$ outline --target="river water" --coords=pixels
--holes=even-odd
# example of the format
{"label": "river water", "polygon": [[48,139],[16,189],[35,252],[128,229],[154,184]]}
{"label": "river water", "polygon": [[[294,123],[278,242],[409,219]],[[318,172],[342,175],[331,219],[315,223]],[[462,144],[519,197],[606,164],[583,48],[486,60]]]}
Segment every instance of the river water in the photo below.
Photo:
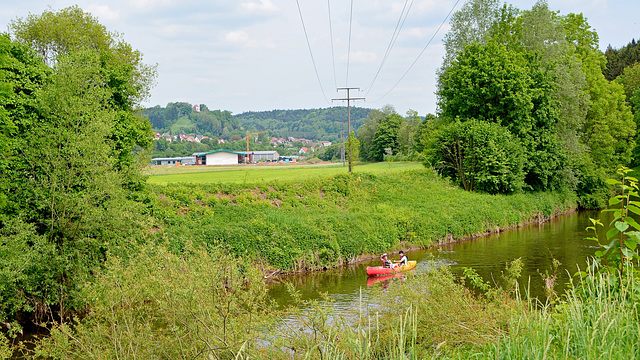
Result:
{"label": "river water", "polygon": [[[558,217],[547,222],[533,224],[495,234],[488,235],[471,240],[425,250],[407,252],[409,260],[417,260],[418,264],[415,271],[405,276],[426,271],[431,260],[448,265],[456,276],[461,276],[463,267],[472,267],[487,281],[500,284],[500,277],[506,263],[518,258],[522,259],[523,265],[521,281],[523,291],[527,290],[533,296],[544,302],[544,281],[541,275],[552,271],[552,262],[555,257],[561,264],[557,273],[557,289],[560,293],[578,268],[584,269],[588,258],[596,251],[595,242],[584,240],[589,235],[585,228],[591,225],[589,218],[597,218],[601,215],[596,211],[581,211]],[[366,274],[366,266],[379,266],[380,262],[378,259],[339,269],[281,278],[279,283],[270,286],[270,296],[283,306],[292,302],[284,283],[291,282],[300,293],[303,299],[319,299],[319,292],[326,293],[335,301],[334,306],[347,308],[375,286],[393,286],[394,279],[369,279]],[[393,254],[394,261],[398,254]]]}

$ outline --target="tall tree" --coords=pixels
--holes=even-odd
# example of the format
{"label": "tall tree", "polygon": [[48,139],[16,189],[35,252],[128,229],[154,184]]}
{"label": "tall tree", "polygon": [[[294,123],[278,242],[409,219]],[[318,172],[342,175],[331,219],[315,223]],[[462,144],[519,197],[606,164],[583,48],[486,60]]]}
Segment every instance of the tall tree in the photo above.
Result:
{"label": "tall tree", "polygon": [[603,75],[606,63],[606,57],[598,50],[598,35],[591,27],[582,14],[567,14],[562,20],[566,35],[581,62],[582,70],[585,75],[590,102],[586,116],[581,129],[582,141],[589,148],[591,156],[597,167],[609,172],[615,171],[616,167],[628,163],[634,146],[635,125],[631,111],[625,103],[624,88],[618,84],[608,82]]}
{"label": "tall tree", "polygon": [[451,29],[445,36],[443,41],[446,52],[443,61],[443,71],[448,66],[467,45],[475,42],[483,44],[490,38],[492,29],[501,17],[501,11],[500,0],[469,0],[463,5],[461,9],[454,13],[450,22]]}
{"label": "tall tree", "polygon": [[374,136],[371,148],[371,154],[374,160],[379,161],[384,160],[384,154],[392,155],[397,154],[399,147],[397,139],[398,137],[398,132],[403,121],[403,118],[397,114],[386,115],[380,123],[374,135]]}
{"label": "tall tree", "polygon": [[[17,312],[51,311],[54,306],[63,318],[66,310],[80,308],[76,294],[84,282],[90,279],[109,253],[124,251],[135,241],[142,238],[141,225],[142,205],[130,199],[131,191],[141,179],[141,169],[135,162],[134,151],[151,143],[148,123],[134,114],[137,102],[146,92],[155,75],[140,63],[141,55],[123,42],[112,43],[107,50],[89,46],[85,43],[73,48],[60,38],[53,42],[66,45],[55,47],[51,44],[38,48],[38,39],[12,41],[6,36],[0,36],[0,136],[11,138],[0,157],[0,189],[4,194],[0,206],[0,298],[0,320],[10,319]],[[76,24],[77,28],[65,33],[73,39],[75,30],[82,39],[83,24],[92,17],[72,10],[71,19],[63,19],[66,13],[46,13],[41,17],[33,16],[27,21],[16,23],[20,30],[49,39],[48,29],[55,33],[55,24]],[[54,47],[55,52],[41,52]]]}
{"label": "tall tree", "polygon": [[59,61],[60,56],[82,50],[94,51],[99,55],[102,73],[108,89],[110,93],[104,104],[115,111],[115,125],[111,128],[109,137],[111,146],[110,154],[115,160],[115,168],[127,175],[126,185],[133,189],[141,187],[143,178],[137,169],[141,159],[135,149],[150,149],[152,144],[151,127],[148,121],[137,115],[139,105],[148,95],[155,76],[155,67],[142,63],[142,54],[134,49],[117,34],[108,31],[95,17],[76,6],[72,6],[56,12],[48,10],[39,15],[30,14],[26,19],[17,19],[11,22],[10,28],[17,40],[30,46],[38,53],[47,64],[54,65]]}
{"label": "tall tree", "polygon": [[510,49],[493,41],[489,41],[486,45],[475,43],[468,45],[465,49],[447,69],[441,78],[442,87],[438,93],[441,116],[451,121],[458,118],[462,121],[469,119],[492,122],[502,125],[521,141],[525,153],[525,182],[531,189],[542,190],[554,187],[553,180],[562,161],[555,128],[558,120],[552,93],[555,89],[548,72],[541,68],[538,62],[528,54]]}

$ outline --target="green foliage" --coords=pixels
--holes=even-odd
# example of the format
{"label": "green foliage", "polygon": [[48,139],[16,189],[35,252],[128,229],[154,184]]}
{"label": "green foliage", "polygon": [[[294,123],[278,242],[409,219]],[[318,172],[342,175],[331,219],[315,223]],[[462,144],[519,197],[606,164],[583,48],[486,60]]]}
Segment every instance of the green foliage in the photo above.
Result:
{"label": "green foliage", "polygon": [[505,227],[528,221],[536,214],[548,216],[576,206],[570,196],[550,193],[530,195],[495,196],[462,191],[437,178],[431,170],[380,172],[376,174],[361,172],[357,166],[353,174],[342,174],[329,177],[318,176],[298,181],[261,181],[258,174],[253,181],[228,183],[158,185],[153,187],[152,216],[159,221],[157,234],[180,249],[188,238],[209,244],[220,243],[232,254],[260,261],[271,268],[293,271],[337,266],[364,254],[380,253],[398,246],[426,246],[448,238],[460,238],[487,231],[495,227]]}
{"label": "green foliage", "polygon": [[[55,13],[50,11],[12,22],[16,37],[26,45],[11,41],[7,36],[0,37],[0,110],[1,136],[7,137],[0,159],[0,230],[3,240],[0,244],[3,268],[0,278],[0,321],[11,321],[17,317],[39,321],[50,320],[53,315],[65,320],[70,311],[80,310],[84,303],[78,296],[79,287],[90,279],[109,253],[127,253],[132,243],[144,239],[141,225],[145,206],[132,200],[143,181],[137,151],[151,145],[150,126],[133,114],[133,108],[146,93],[153,79],[153,69],[141,63],[141,55],[106,31],[95,19],[75,6]],[[39,52],[41,59],[26,46],[31,46]]]}
{"label": "green foliage", "polygon": [[10,28],[18,41],[33,47],[46,63],[54,67],[63,61],[61,57],[78,52],[89,52],[94,54],[93,65],[97,66],[96,80],[100,81],[106,94],[96,106],[112,109],[114,113],[108,137],[110,147],[109,154],[114,161],[114,168],[126,176],[125,185],[131,189],[138,189],[144,180],[137,170],[144,153],[134,151],[138,149],[149,149],[152,144],[150,124],[133,112],[140,102],[148,96],[156,74],[155,68],[142,62],[142,54],[121,39],[119,35],[108,31],[95,17],[76,6],[72,6],[56,12],[48,10],[39,15],[30,14],[26,19],[17,19],[11,22]]}
{"label": "green foliage", "polygon": [[[599,220],[591,219],[593,226],[586,229],[594,232],[594,237],[587,238],[596,242],[600,250],[596,251],[593,265],[599,275],[603,273],[617,275],[622,278],[630,276],[637,276],[636,272],[631,265],[640,257],[640,247],[640,226],[631,215],[633,214],[640,215],[640,209],[638,200],[638,180],[628,175],[631,170],[622,166],[618,171],[621,181],[611,179],[606,181],[617,188],[619,194],[609,199],[609,206],[614,208],[603,210],[615,213],[606,233],[606,239],[599,240],[597,226],[604,226]],[[634,272],[631,274],[625,274],[625,270]]]}
{"label": "green foliage", "polygon": [[618,291],[608,276],[595,275],[592,282],[584,284],[578,289],[571,289],[562,303],[554,308],[547,307],[538,312],[530,311],[515,311],[506,329],[509,334],[502,337],[498,341],[479,348],[461,352],[460,357],[484,359],[544,359],[601,358],[606,353],[606,358],[615,359],[637,358],[640,354],[637,345],[640,338],[637,327],[640,316],[638,309],[638,296],[639,290],[637,281],[629,277]]}
{"label": "green foliage", "polygon": [[403,122],[403,120],[401,116],[397,114],[391,114],[382,119],[375,132],[370,150],[370,154],[375,161],[382,161],[386,155],[392,155],[397,152],[399,148],[398,137],[398,133]]}
{"label": "green foliage", "polygon": [[455,122],[444,128],[438,135],[435,146],[435,152],[430,160],[433,165],[441,169],[442,173],[461,185],[465,190],[486,192],[491,194],[516,192],[522,188],[524,177],[523,168],[523,155],[521,147],[517,139],[514,139],[506,129],[496,124],[472,120],[464,122]]}
{"label": "green foliage", "polygon": [[348,140],[345,145],[347,153],[347,157],[349,164],[349,168],[352,168],[355,162],[359,160],[360,154],[360,144],[359,140],[355,136],[355,132],[350,132]]}
{"label": "green foliage", "polygon": [[612,81],[614,80],[624,73],[625,69],[634,65],[640,60],[640,47],[638,42],[633,38],[631,42],[619,49],[613,49],[610,44],[605,51],[605,55],[607,60],[606,68],[602,71],[608,81]]}
{"label": "green foliage", "polygon": [[524,53],[508,49],[504,46],[491,41],[487,45],[469,44],[441,76],[441,87],[439,91],[441,115],[451,121],[459,117],[461,120],[472,119],[496,123],[508,129],[520,142],[524,151],[525,161],[524,165],[525,183],[530,189],[541,190],[554,188],[558,171],[562,166],[562,159],[556,133],[557,116],[552,95],[554,88],[548,73]]}
{"label": "green foliage", "polygon": [[57,359],[169,358],[173,359],[201,357],[210,358],[235,358],[260,345],[254,341],[262,336],[262,330],[273,321],[274,310],[268,302],[266,288],[257,267],[230,257],[218,248],[195,248],[187,244],[181,253],[175,254],[161,244],[139,247],[137,255],[127,261],[114,257],[109,260],[94,282],[88,284],[81,290],[91,310],[86,317],[74,324],[59,324],[52,329],[50,337],[42,340],[34,352],[36,356]]}
{"label": "green foliage", "polygon": [[[487,41],[501,16],[500,0],[472,0],[466,2],[459,11],[456,11],[451,18],[451,29],[445,36],[443,41],[446,52],[441,71],[444,72],[448,67],[464,49],[467,45],[475,42],[483,44]],[[516,11],[510,7],[509,11]]]}

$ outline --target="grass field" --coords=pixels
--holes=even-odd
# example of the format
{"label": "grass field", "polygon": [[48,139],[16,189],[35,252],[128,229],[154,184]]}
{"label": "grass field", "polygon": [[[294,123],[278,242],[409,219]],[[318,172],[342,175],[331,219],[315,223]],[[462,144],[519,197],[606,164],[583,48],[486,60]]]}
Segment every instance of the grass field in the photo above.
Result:
{"label": "grass field", "polygon": [[[157,166],[146,169],[149,176],[148,183],[153,184],[188,183],[204,184],[227,183],[241,184],[246,183],[259,183],[275,181],[295,182],[307,180],[314,178],[327,177],[348,172],[348,168],[340,164],[332,163],[328,164],[284,164],[217,166],[213,167],[201,166]],[[353,169],[353,173],[365,172],[370,173],[381,173],[417,169],[423,169],[423,164],[416,162],[393,162],[389,163],[376,163],[356,165]]]}

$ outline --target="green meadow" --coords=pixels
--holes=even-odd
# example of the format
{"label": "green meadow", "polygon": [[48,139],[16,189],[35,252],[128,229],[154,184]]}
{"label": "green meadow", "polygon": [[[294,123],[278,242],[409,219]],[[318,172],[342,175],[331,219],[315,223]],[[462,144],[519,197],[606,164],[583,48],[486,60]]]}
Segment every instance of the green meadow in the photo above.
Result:
{"label": "green meadow", "polygon": [[[276,181],[296,182],[319,178],[324,178],[348,173],[348,168],[340,163],[320,164],[300,164],[291,163],[287,164],[251,165],[217,166],[155,166],[146,169],[149,184],[191,183],[200,184],[227,184],[262,183]],[[408,170],[423,169],[422,165],[417,162],[390,162],[388,163],[378,163],[362,164],[354,166],[353,173],[363,173],[382,174]]]}

